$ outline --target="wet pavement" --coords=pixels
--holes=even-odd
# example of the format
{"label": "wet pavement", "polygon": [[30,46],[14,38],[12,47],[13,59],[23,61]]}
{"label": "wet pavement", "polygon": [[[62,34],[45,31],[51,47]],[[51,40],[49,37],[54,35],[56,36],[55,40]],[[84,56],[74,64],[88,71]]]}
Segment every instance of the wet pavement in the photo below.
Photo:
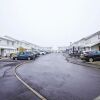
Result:
{"label": "wet pavement", "polygon": [[14,61],[9,59],[7,60],[0,60],[0,100],[39,100],[39,98],[38,98],[29,90],[19,81],[17,79],[14,74],[14,69],[16,65],[24,61]]}
{"label": "wet pavement", "polygon": [[[76,57],[72,57],[67,54],[63,54],[68,62],[79,65],[90,67],[96,68],[100,69],[100,65],[99,64],[100,62],[96,62],[96,61],[91,63],[84,60],[79,59],[81,58]],[[97,63],[97,64],[96,65],[96,63]]]}
{"label": "wet pavement", "polygon": [[[50,55],[46,55],[39,58],[34,62],[33,62],[26,64],[22,65],[17,71],[25,81],[27,83],[34,89],[37,91],[49,100],[92,100],[98,96],[100,95],[100,69],[90,68],[92,67],[87,67],[70,63],[71,62],[67,62],[64,56],[60,54],[48,54]],[[23,100],[25,100],[24,98]]]}

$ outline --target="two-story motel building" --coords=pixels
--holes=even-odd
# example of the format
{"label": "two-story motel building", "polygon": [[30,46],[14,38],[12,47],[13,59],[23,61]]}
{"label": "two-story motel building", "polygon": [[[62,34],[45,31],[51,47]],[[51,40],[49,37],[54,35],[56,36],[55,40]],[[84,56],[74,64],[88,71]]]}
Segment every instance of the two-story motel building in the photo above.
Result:
{"label": "two-story motel building", "polygon": [[74,50],[79,50],[84,51],[82,50],[87,51],[96,50],[100,50],[100,31],[97,32],[87,37],[81,39],[73,43],[69,46],[69,50],[73,50],[74,47]]}
{"label": "two-story motel building", "polygon": [[3,36],[5,37],[0,37],[0,56],[6,56],[10,54],[10,53],[14,53],[18,52],[19,47],[20,48],[23,48],[28,51],[32,51],[33,47],[34,49],[34,44],[30,43],[26,41],[21,41],[8,36]]}

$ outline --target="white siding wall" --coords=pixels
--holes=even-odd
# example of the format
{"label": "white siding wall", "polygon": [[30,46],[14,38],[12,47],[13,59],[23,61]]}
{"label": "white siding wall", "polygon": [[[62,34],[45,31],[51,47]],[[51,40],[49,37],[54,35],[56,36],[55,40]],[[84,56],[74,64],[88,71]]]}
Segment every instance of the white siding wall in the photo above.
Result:
{"label": "white siding wall", "polygon": [[90,45],[96,43],[100,41],[100,39],[98,39],[98,35],[96,35],[86,40],[85,44],[88,45]]}
{"label": "white siding wall", "polygon": [[[14,52],[16,50],[11,49],[14,47],[14,42],[12,41],[1,38],[0,41],[0,46],[4,46],[2,47],[4,48],[0,48],[0,56],[2,54],[2,56],[4,56],[9,55],[9,54]],[[3,52],[5,53],[1,53],[1,50],[1,49],[5,49],[2,51]],[[7,47],[7,48],[6,49],[6,47]],[[11,47],[11,48],[10,49],[10,47]]]}
{"label": "white siding wall", "polygon": [[100,44],[98,44],[96,45],[91,47],[92,50],[99,50],[99,48]]}
{"label": "white siding wall", "polygon": [[[100,43],[100,35],[98,36],[98,34],[95,35],[89,38],[85,38],[77,42],[73,43],[70,47],[71,49],[73,46],[77,48],[79,46],[79,47],[85,47],[88,52],[88,50],[99,50],[99,46],[98,43]],[[98,38],[99,37],[99,38]],[[97,44],[97,45],[96,45]]]}
{"label": "white siding wall", "polygon": [[9,53],[14,53],[18,52],[17,49],[17,48],[22,47],[26,49],[28,50],[26,51],[32,51],[32,47],[33,48],[37,49],[37,47],[40,48],[38,46],[30,43],[17,40],[9,38],[7,38],[3,37],[5,38],[1,37],[0,40],[0,47],[1,45],[0,52],[1,55],[1,48],[3,52],[2,55],[5,56],[11,54]]}
{"label": "white siding wall", "polygon": [[0,50],[0,57],[1,55],[1,48]]}
{"label": "white siding wall", "polygon": [[7,46],[7,41],[2,39],[1,38],[0,45],[5,46]]}
{"label": "white siding wall", "polygon": [[82,40],[79,42],[79,46],[82,47],[86,46],[85,45],[85,40],[86,39]]}

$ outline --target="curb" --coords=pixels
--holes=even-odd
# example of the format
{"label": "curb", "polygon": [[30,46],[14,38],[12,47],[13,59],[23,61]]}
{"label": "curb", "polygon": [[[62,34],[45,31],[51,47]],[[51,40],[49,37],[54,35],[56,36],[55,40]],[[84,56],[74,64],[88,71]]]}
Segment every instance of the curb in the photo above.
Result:
{"label": "curb", "polygon": [[6,60],[10,58],[8,58],[0,58],[0,60]]}
{"label": "curb", "polygon": [[82,63],[77,61],[78,62],[71,61],[70,59],[66,58],[67,61],[71,63],[83,66],[95,68],[100,69],[100,66],[99,65],[95,65],[86,63]]}
{"label": "curb", "polygon": [[14,73],[17,79],[25,86],[34,94],[42,100],[48,100],[44,97],[30,86],[19,76],[17,72],[17,68],[22,67],[20,66],[26,63],[29,63],[31,61],[26,61],[28,62],[22,62],[22,63],[17,65],[14,70]]}

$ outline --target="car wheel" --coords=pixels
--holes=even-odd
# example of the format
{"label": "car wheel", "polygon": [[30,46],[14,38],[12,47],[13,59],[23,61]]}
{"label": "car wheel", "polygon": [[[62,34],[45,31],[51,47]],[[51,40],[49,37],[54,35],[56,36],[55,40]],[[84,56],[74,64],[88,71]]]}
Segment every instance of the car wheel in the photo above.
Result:
{"label": "car wheel", "polygon": [[93,58],[89,58],[89,62],[93,62],[95,60]]}
{"label": "car wheel", "polygon": [[15,58],[12,59],[15,60]]}
{"label": "car wheel", "polygon": [[17,60],[17,58],[14,59]]}
{"label": "car wheel", "polygon": [[34,61],[36,57],[34,55],[33,59]]}
{"label": "car wheel", "polygon": [[31,60],[30,56],[29,58],[28,56],[28,60]]}

